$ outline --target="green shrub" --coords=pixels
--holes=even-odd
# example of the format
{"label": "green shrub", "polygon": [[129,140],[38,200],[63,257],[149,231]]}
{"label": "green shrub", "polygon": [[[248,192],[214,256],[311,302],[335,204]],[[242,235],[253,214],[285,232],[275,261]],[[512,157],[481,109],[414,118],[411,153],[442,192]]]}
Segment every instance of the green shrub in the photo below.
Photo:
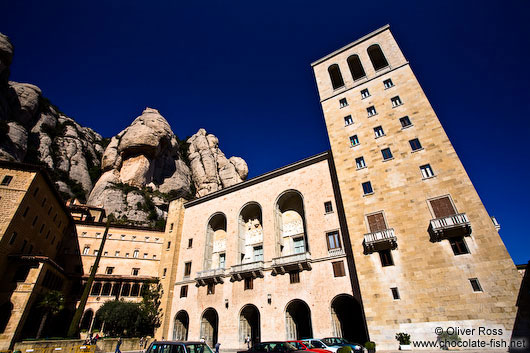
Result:
{"label": "green shrub", "polygon": [[375,342],[371,341],[367,341],[366,343],[365,341],[364,347],[369,350],[375,350],[376,346]]}
{"label": "green shrub", "polygon": [[410,343],[410,336],[409,334],[400,332],[401,333],[396,333],[395,339],[399,341],[400,345],[409,345]]}

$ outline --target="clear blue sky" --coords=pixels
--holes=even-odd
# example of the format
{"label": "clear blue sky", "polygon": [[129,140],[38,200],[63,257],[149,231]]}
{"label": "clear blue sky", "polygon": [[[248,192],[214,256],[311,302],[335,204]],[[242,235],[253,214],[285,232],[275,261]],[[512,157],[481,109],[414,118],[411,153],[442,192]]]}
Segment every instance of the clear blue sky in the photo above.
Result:
{"label": "clear blue sky", "polygon": [[530,260],[529,201],[530,197],[528,143],[530,139],[530,76],[527,60],[530,56],[529,1],[343,1],[70,1],[2,1],[0,30],[11,38],[15,46],[15,56],[11,74],[11,80],[33,83],[41,87],[45,96],[80,123],[108,137],[122,131],[146,106],[158,108],[180,138],[190,135],[202,127],[219,137],[222,150],[229,156],[236,155],[244,158],[254,176],[328,149],[329,145],[310,62],[388,23],[417,76],[489,212],[497,217],[502,226],[501,235],[516,264]]}

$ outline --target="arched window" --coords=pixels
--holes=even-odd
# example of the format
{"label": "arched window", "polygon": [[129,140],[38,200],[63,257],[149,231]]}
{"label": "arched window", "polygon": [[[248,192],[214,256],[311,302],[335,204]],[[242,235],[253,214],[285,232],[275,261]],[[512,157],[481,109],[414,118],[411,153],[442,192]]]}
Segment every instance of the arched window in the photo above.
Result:
{"label": "arched window", "polygon": [[221,268],[225,268],[226,250],[227,226],[226,216],[221,213],[215,213],[210,219],[207,226],[206,239],[206,244],[203,269],[206,270]]}
{"label": "arched window", "polygon": [[304,253],[309,251],[305,227],[305,214],[302,196],[298,191],[290,190],[283,193],[278,199],[275,206],[276,232],[276,250],[277,256],[287,256],[295,254]]}
{"label": "arched window", "polygon": [[354,80],[357,80],[361,78],[366,76],[365,72],[358,55],[351,55],[347,60],[348,65],[351,73]]}
{"label": "arched window", "polygon": [[333,88],[334,89],[340,88],[340,87],[344,86],[344,82],[338,64],[332,64],[328,69],[328,70],[331,80]]}
{"label": "arched window", "polygon": [[369,47],[368,47],[367,51],[373,66],[376,71],[385,67],[389,65],[379,45],[375,44],[374,44]]}
{"label": "arched window", "polygon": [[255,202],[250,202],[243,207],[240,213],[238,221],[238,264],[263,261],[263,241],[262,210],[260,205]]}

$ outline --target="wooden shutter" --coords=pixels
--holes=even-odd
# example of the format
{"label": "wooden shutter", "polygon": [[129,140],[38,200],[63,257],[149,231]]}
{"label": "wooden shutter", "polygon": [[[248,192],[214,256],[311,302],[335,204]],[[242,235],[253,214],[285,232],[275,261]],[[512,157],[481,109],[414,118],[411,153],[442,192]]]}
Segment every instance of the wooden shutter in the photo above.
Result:
{"label": "wooden shutter", "polygon": [[334,275],[334,277],[340,277],[345,276],[345,272],[344,265],[343,261],[337,261],[339,262],[334,262],[332,263]]}
{"label": "wooden shutter", "polygon": [[369,224],[370,232],[376,232],[381,231],[387,229],[387,228],[382,211],[378,213],[367,216],[368,224]]}
{"label": "wooden shutter", "polygon": [[450,199],[446,196],[435,200],[430,201],[433,212],[434,212],[435,218],[440,218],[450,216],[456,214],[456,212],[452,204]]}

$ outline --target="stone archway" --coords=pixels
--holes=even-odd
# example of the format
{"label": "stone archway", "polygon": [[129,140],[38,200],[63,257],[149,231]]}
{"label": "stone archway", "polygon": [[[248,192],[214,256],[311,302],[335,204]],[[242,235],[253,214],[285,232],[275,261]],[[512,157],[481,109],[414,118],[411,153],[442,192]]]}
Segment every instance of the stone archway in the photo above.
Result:
{"label": "stone archway", "polygon": [[89,309],[83,314],[83,315],[80,326],[80,330],[85,330],[89,331],[90,330],[94,314],[93,310]]}
{"label": "stone archway", "polygon": [[260,317],[260,313],[257,307],[251,304],[248,304],[243,307],[240,313],[239,338],[239,342],[241,347],[244,345],[246,336],[250,338],[251,346],[255,345],[255,344],[260,342],[261,337],[260,326],[261,328]]}
{"label": "stone archway", "polygon": [[214,347],[217,342],[218,338],[218,315],[215,309],[211,308],[207,308],[204,312],[201,318],[201,336],[210,347]]}
{"label": "stone archway", "polygon": [[303,300],[295,299],[290,302],[287,306],[285,311],[286,319],[286,338],[289,340],[296,340],[313,337],[312,329],[311,314],[309,306]]}
{"label": "stone archway", "polygon": [[346,294],[340,294],[333,299],[331,303],[331,313],[333,332],[334,336],[342,337],[348,340],[348,341],[362,344],[367,341],[366,328],[364,321],[364,316],[360,304],[353,296]]}
{"label": "stone archway", "polygon": [[185,341],[189,338],[188,337],[189,317],[186,311],[182,310],[176,314],[174,321],[173,338],[173,340],[181,341]]}

